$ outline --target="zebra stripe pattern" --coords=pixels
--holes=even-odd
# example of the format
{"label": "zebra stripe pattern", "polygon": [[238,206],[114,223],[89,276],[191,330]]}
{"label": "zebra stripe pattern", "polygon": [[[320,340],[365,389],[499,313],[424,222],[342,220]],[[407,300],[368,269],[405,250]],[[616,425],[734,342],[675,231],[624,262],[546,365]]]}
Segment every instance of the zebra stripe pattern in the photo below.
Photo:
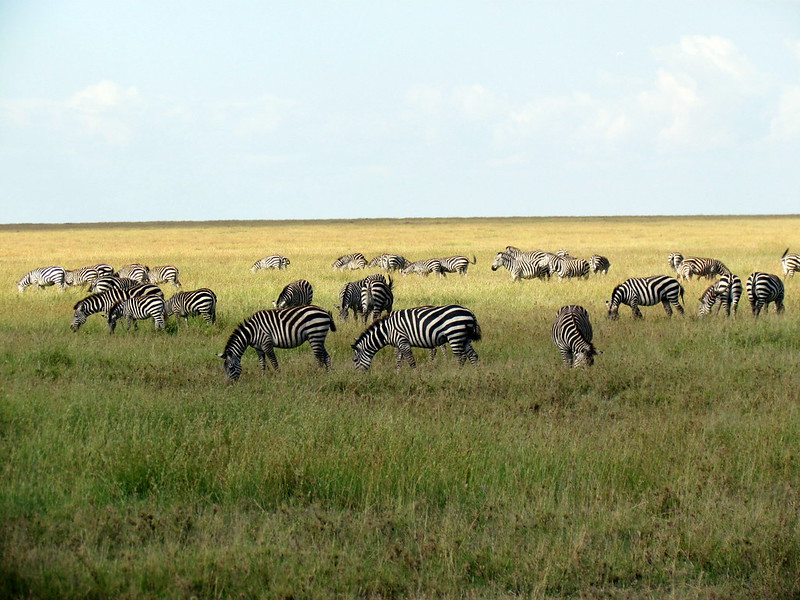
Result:
{"label": "zebra stripe pattern", "polygon": [[610,262],[608,258],[604,256],[595,254],[589,258],[590,269],[592,273],[596,274],[602,272],[606,276],[610,267]]}
{"label": "zebra stripe pattern", "polygon": [[130,289],[137,286],[144,285],[140,282],[132,279],[113,276],[104,276],[90,283],[88,290],[93,293],[98,293],[112,289]]}
{"label": "zebra stripe pattern", "polygon": [[794,273],[800,271],[800,254],[789,254],[789,248],[782,254],[781,262],[784,280],[785,279],[790,276],[794,277]]}
{"label": "zebra stripe pattern", "polygon": [[349,317],[349,311],[352,310],[354,319],[361,314],[361,293],[362,287],[361,282],[347,282],[342,288],[339,295],[339,315],[341,319],[346,321]]}
{"label": "zebra stripe pattern", "polygon": [[116,302],[108,312],[108,320],[109,332],[113,334],[118,319],[124,317],[127,322],[126,330],[130,330],[132,323],[138,331],[138,320],[153,318],[155,330],[165,330],[165,302],[163,296],[153,295],[145,295],[143,296],[135,296]]}
{"label": "zebra stripe pattern", "polygon": [[403,256],[398,254],[385,253],[375,257],[369,262],[368,266],[373,267],[379,267],[388,271],[395,271],[405,269],[411,262]]}
{"label": "zebra stripe pattern", "polygon": [[784,309],[783,303],[785,291],[784,285],[780,278],[776,275],[759,272],[754,272],[748,278],[746,282],[746,293],[752,309],[754,316],[758,317],[762,309],[767,312],[769,303],[774,303],[778,314],[782,313]]}
{"label": "zebra stripe pattern", "polygon": [[259,270],[266,269],[284,270],[289,266],[290,261],[287,257],[280,255],[269,255],[255,262],[249,270],[254,273]]}
{"label": "zebra stripe pattern", "polygon": [[201,288],[196,290],[178,292],[166,301],[165,316],[176,315],[176,317],[183,317],[187,324],[189,315],[200,315],[210,324],[214,324],[216,317],[216,310],[217,298],[215,293],[209,288]]}
{"label": "zebra stripe pattern", "polygon": [[368,370],[375,354],[388,344],[395,348],[397,366],[399,369],[405,359],[412,368],[417,365],[410,348],[415,347],[433,349],[447,341],[461,366],[468,358],[473,365],[478,362],[478,356],[471,343],[481,339],[481,329],[473,313],[464,307],[456,305],[424,306],[397,311],[374,322],[357,338],[352,346],[354,353],[353,363],[357,369]]}
{"label": "zebra stripe pattern", "polygon": [[132,279],[141,283],[149,283],[149,280],[146,266],[136,263],[134,264],[130,264],[123,267],[116,273],[117,277]]}
{"label": "zebra stripe pattern", "polygon": [[694,276],[711,279],[717,276],[730,273],[730,271],[721,261],[712,258],[694,257],[686,257],[678,264],[677,269],[678,278],[690,280]]}
{"label": "zebra stripe pattern", "polygon": [[591,366],[594,362],[594,356],[599,353],[592,344],[593,334],[592,328],[588,313],[584,307],[577,305],[568,305],[559,309],[551,334],[552,340],[560,352],[564,365],[568,367]]}
{"label": "zebra stripe pattern", "polygon": [[279,370],[274,348],[292,348],[297,347],[308,341],[317,362],[321,366],[330,369],[331,359],[325,347],[324,343],[329,331],[336,331],[335,323],[330,313],[316,306],[303,306],[259,311],[237,326],[227,341],[224,351],[216,356],[223,360],[224,371],[229,379],[237,380],[241,373],[241,358],[248,347],[253,347],[257,354],[262,375],[265,374],[267,357],[275,370]]}
{"label": "zebra stripe pattern", "polygon": [[447,273],[457,273],[463,276],[467,275],[467,270],[470,264],[476,264],[477,260],[474,254],[471,262],[466,256],[460,255],[456,256],[452,256],[439,259],[443,271]]}
{"label": "zebra stripe pattern", "polygon": [[735,316],[742,293],[743,287],[740,278],[733,274],[725,274],[715,283],[709,286],[704,292],[700,299],[699,315],[702,316],[710,314],[714,306],[719,304],[718,310],[724,308],[726,317],[730,317],[732,309]]}
{"label": "zebra stripe pattern", "polygon": [[313,299],[313,289],[311,284],[307,280],[301,279],[287,284],[280,293],[277,300],[273,303],[276,308],[284,308],[310,305]]}
{"label": "zebra stripe pattern", "polygon": [[94,267],[83,267],[73,270],[65,270],[65,284],[71,286],[89,285],[100,277],[99,271]]}
{"label": "zebra stripe pattern", "polygon": [[684,297],[684,288],[674,277],[660,275],[642,278],[631,278],[615,287],[612,293],[611,301],[606,303],[608,310],[608,318],[614,320],[618,318],[618,311],[620,304],[625,304],[630,306],[634,317],[639,318],[643,316],[638,306],[652,306],[660,302],[663,306],[668,317],[672,316],[672,306],[682,315],[684,310],[679,301]]}
{"label": "zebra stripe pattern", "polygon": [[154,295],[159,296],[163,299],[163,292],[156,286],[149,284],[144,284],[128,289],[118,289],[116,288],[93,294],[77,302],[73,307],[74,313],[73,319],[70,328],[75,333],[86,321],[88,317],[99,312],[103,312],[108,313],[114,304],[128,298],[137,296]]}
{"label": "zebra stripe pattern", "polygon": [[537,263],[513,256],[506,252],[499,252],[492,263],[491,270],[495,271],[502,267],[506,269],[510,273],[512,281],[517,281],[521,279],[532,279],[536,278],[541,279],[549,277],[549,271],[546,267],[542,267]]}
{"label": "zebra stripe pattern", "polygon": [[98,271],[100,277],[110,276],[114,274],[114,270],[112,266],[108,264],[104,263],[99,263],[91,266]]}
{"label": "zebra stripe pattern", "polygon": [[390,277],[388,282],[384,280],[376,279],[366,280],[361,290],[360,301],[361,305],[361,309],[365,323],[370,313],[373,321],[379,318],[381,313],[385,311],[388,315],[392,312],[393,302],[394,299],[392,289],[393,283]]}
{"label": "zebra stripe pattern", "polygon": [[341,271],[346,269],[351,270],[364,269],[367,265],[367,261],[363,254],[359,253],[354,253],[342,256],[332,263],[332,269]]}
{"label": "zebra stripe pattern", "polygon": [[425,277],[432,273],[435,273],[442,277],[446,275],[441,262],[439,259],[425,259],[409,263],[401,272],[404,276],[413,273]]}
{"label": "zebra stripe pattern", "polygon": [[559,257],[555,264],[555,270],[560,280],[568,278],[585,278],[589,276],[590,270],[589,262],[584,259],[568,257]]}
{"label": "zebra stripe pattern", "polygon": [[61,290],[65,289],[66,284],[65,279],[66,279],[65,270],[60,266],[48,266],[38,268],[27,273],[17,282],[18,291],[22,293],[24,289],[32,285],[36,285],[38,290],[48,286],[57,285]]}
{"label": "zebra stripe pattern", "polygon": [[154,284],[171,283],[177,288],[181,287],[181,283],[179,281],[179,269],[173,265],[163,265],[151,268],[147,267],[147,274],[149,283]]}

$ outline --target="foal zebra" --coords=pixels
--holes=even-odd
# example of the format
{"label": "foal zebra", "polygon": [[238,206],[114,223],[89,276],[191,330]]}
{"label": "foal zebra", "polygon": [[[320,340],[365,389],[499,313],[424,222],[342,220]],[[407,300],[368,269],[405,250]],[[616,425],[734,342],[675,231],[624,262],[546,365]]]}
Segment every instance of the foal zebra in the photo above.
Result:
{"label": "foal zebra", "polygon": [[794,277],[794,273],[800,271],[800,254],[788,254],[789,249],[788,247],[781,257],[781,262],[784,280],[785,279],[790,276]]}
{"label": "foal zebra", "polygon": [[778,314],[784,312],[784,307],[783,303],[785,291],[784,285],[780,278],[776,275],[759,272],[754,272],[748,278],[746,282],[746,291],[754,316],[758,317],[762,309],[767,313],[769,303],[774,303]]}
{"label": "foal zebra", "polygon": [[743,286],[740,278],[733,274],[725,274],[715,283],[711,285],[705,290],[700,299],[699,313],[700,317],[711,313],[713,306],[719,303],[721,308],[725,310],[726,317],[730,317],[732,308],[735,316],[742,293]]}
{"label": "foal zebra", "polygon": [[313,299],[313,289],[311,284],[307,280],[301,279],[287,284],[280,293],[277,300],[273,303],[275,307],[279,309],[306,305],[310,305]]}
{"label": "foal zebra", "polygon": [[318,364],[328,369],[331,367],[331,359],[324,344],[329,331],[336,331],[335,323],[330,313],[316,306],[303,306],[283,309],[264,310],[257,312],[237,326],[227,341],[224,351],[216,355],[223,360],[224,371],[229,379],[237,380],[241,373],[241,358],[248,347],[253,347],[257,354],[262,376],[266,371],[266,358],[268,358],[274,369],[279,370],[278,362],[274,353],[274,348],[295,348],[308,341]]}
{"label": "foal zebra", "polygon": [[491,270],[495,271],[502,267],[508,270],[511,276],[512,281],[517,281],[521,279],[532,279],[536,278],[541,279],[549,276],[549,270],[534,262],[515,257],[506,252],[499,252],[492,263]]}
{"label": "foal zebra", "polygon": [[254,273],[259,270],[266,269],[271,269],[284,270],[289,266],[290,261],[287,257],[280,255],[269,255],[255,262],[249,270]]}
{"label": "foal zebra", "polygon": [[165,329],[165,302],[163,296],[153,295],[146,295],[144,296],[135,296],[116,302],[111,308],[108,313],[108,324],[110,332],[113,334],[115,329],[117,320],[123,316],[127,322],[126,330],[130,330],[131,324],[138,330],[138,320],[152,318],[156,330],[161,330]]}
{"label": "foal zebra", "polygon": [[211,289],[206,288],[202,288],[192,291],[184,291],[178,292],[166,301],[165,317],[174,314],[178,317],[183,317],[187,324],[189,315],[199,314],[203,316],[207,323],[214,324],[216,317],[216,310],[217,298],[215,294]]}
{"label": "foal zebra", "polygon": [[62,266],[49,266],[47,267],[41,267],[31,271],[24,275],[17,283],[18,290],[21,294],[27,286],[36,285],[38,289],[53,285],[57,285],[63,291],[66,285],[65,278],[66,278],[65,271]]}
{"label": "foal zebra", "polygon": [[87,318],[93,314],[101,312],[108,313],[113,305],[118,302],[131,297],[151,295],[155,295],[163,298],[163,293],[156,285],[144,284],[128,289],[110,289],[103,292],[92,294],[76,303],[73,308],[74,314],[70,327],[74,333],[86,322]]}
{"label": "foal zebra", "polygon": [[397,311],[375,321],[357,338],[352,346],[354,353],[353,361],[356,369],[368,370],[375,354],[388,344],[395,348],[397,368],[401,366],[404,358],[412,369],[417,365],[410,348],[417,347],[433,349],[447,342],[460,365],[464,364],[467,358],[475,365],[479,358],[472,346],[472,341],[481,340],[481,329],[473,313],[464,307],[456,305],[445,306],[424,306]]}
{"label": "foal zebra", "polygon": [[150,284],[172,283],[176,288],[180,288],[181,284],[178,279],[179,275],[179,271],[178,268],[172,265],[163,265],[150,268],[146,266],[148,280]]}
{"label": "foal zebra", "polygon": [[608,310],[608,318],[615,321],[618,317],[618,311],[620,304],[625,304],[630,306],[634,317],[639,318],[643,316],[638,306],[652,306],[660,302],[663,306],[668,317],[672,316],[671,304],[682,315],[684,310],[679,301],[684,297],[684,288],[674,277],[660,275],[642,278],[631,278],[616,286],[612,292],[611,301],[606,303]]}
{"label": "foal zebra", "polygon": [[447,273],[457,273],[464,276],[467,274],[467,269],[470,264],[476,264],[477,260],[474,254],[471,262],[466,256],[459,255],[457,256],[452,256],[439,259],[443,271]]}
{"label": "foal zebra", "polygon": [[436,273],[441,277],[445,277],[446,273],[440,260],[438,259],[426,259],[409,263],[403,268],[401,272],[404,276],[413,273],[421,276],[426,277],[431,273]]}
{"label": "foal zebra", "polygon": [[135,263],[124,266],[117,271],[116,276],[122,278],[127,278],[135,280],[141,283],[149,283],[148,272],[147,267],[141,264]]}
{"label": "foal zebra", "polygon": [[570,367],[589,366],[593,365],[595,355],[600,354],[592,344],[593,334],[592,328],[588,313],[584,307],[577,305],[568,305],[561,308],[557,313],[556,320],[552,328],[551,337],[560,352],[564,365]]}
{"label": "foal zebra", "polygon": [[100,272],[94,267],[87,267],[89,266],[71,270],[65,270],[65,284],[71,286],[91,285],[92,282],[97,280],[100,276]]}
{"label": "foal zebra", "polygon": [[394,299],[392,289],[393,282],[390,277],[388,282],[376,279],[366,280],[362,288],[360,297],[361,309],[365,324],[369,314],[372,314],[373,321],[379,318],[381,312],[386,311],[388,315],[392,312],[393,302]]}
{"label": "foal zebra", "polygon": [[363,254],[359,253],[355,253],[342,256],[332,263],[332,269],[342,271],[346,269],[352,270],[363,269],[367,266],[367,261]]}

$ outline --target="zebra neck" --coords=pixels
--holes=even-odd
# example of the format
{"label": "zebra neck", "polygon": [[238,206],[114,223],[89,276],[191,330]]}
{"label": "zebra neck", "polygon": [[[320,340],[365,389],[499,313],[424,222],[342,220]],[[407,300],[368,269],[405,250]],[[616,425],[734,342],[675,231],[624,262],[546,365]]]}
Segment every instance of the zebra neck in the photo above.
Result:
{"label": "zebra neck", "polygon": [[241,357],[250,343],[250,338],[246,330],[241,326],[232,333],[227,342],[224,351],[224,355]]}

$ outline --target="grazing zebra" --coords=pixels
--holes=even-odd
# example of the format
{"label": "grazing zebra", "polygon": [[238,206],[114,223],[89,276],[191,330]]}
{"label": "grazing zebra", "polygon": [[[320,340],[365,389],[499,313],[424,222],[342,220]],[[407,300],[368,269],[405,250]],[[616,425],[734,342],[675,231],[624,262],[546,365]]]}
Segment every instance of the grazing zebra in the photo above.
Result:
{"label": "grazing zebra", "polygon": [[193,291],[184,291],[178,292],[166,301],[165,317],[174,314],[178,317],[183,317],[188,324],[188,316],[198,314],[203,316],[207,323],[214,324],[216,317],[216,310],[217,298],[215,294],[211,289],[205,288],[201,288]]}
{"label": "grazing zebra", "polygon": [[444,277],[446,274],[439,259],[426,259],[409,263],[400,271],[404,276],[413,273],[421,276],[426,277],[431,273],[437,273],[440,277]]}
{"label": "grazing zebra", "polygon": [[149,283],[153,284],[172,283],[177,288],[181,287],[178,277],[179,277],[179,272],[178,268],[172,265],[163,265],[151,268],[147,267],[147,275]]}
{"label": "grazing zebra", "polygon": [[362,282],[347,282],[342,288],[339,295],[339,315],[341,319],[346,321],[349,316],[349,311],[352,310],[354,319],[361,314],[361,298]]}
{"label": "grazing zebra", "polygon": [[226,376],[232,380],[237,380],[241,373],[241,358],[247,347],[253,347],[257,353],[262,375],[266,373],[266,359],[268,357],[274,369],[278,372],[279,368],[274,348],[292,348],[297,347],[308,341],[319,365],[331,369],[331,359],[324,344],[329,331],[337,331],[331,314],[317,306],[304,306],[283,309],[262,310],[256,313],[237,326],[227,341],[224,352],[216,355],[222,359]]}
{"label": "grazing zebra", "polygon": [[684,310],[679,301],[684,297],[684,288],[675,278],[661,275],[639,278],[631,278],[616,286],[612,292],[611,301],[606,303],[608,310],[608,318],[615,321],[618,317],[618,311],[620,304],[625,304],[630,306],[634,317],[639,318],[643,316],[638,306],[652,306],[660,302],[663,306],[668,317],[672,316],[671,304],[682,315]]}
{"label": "grazing zebra", "polygon": [[307,280],[301,279],[287,284],[280,293],[277,300],[273,303],[275,307],[279,309],[299,306],[310,305],[313,299],[313,289],[311,284]]}
{"label": "grazing zebra", "polygon": [[99,271],[94,267],[90,267],[86,266],[73,270],[65,270],[65,284],[69,286],[74,286],[89,285],[100,277]]}
{"label": "grazing zebra", "polygon": [[17,283],[18,290],[21,294],[27,286],[36,285],[38,290],[52,285],[56,285],[63,291],[66,285],[65,278],[66,280],[65,270],[60,266],[49,266],[35,269],[24,275]]}
{"label": "grazing zebra", "polygon": [[122,278],[114,276],[103,276],[90,283],[88,290],[92,293],[97,293],[109,290],[110,289],[130,289],[137,286],[144,285],[140,282],[129,278]]}
{"label": "grazing zebra", "polygon": [[584,259],[568,257],[559,257],[555,264],[555,270],[560,280],[567,278],[588,278],[590,271],[590,267],[589,262]]}
{"label": "grazing zebra", "polygon": [[677,273],[678,269],[680,265],[684,259],[683,255],[679,252],[671,252],[668,256],[667,262],[670,268]]}
{"label": "grazing zebra", "polygon": [[588,313],[584,307],[577,305],[568,305],[559,309],[556,320],[552,328],[551,336],[560,353],[566,367],[592,366],[594,362],[594,356],[600,354],[592,344],[593,334],[592,328]]}
{"label": "grazing zebra", "polygon": [[776,275],[759,272],[754,272],[748,278],[746,282],[746,293],[752,309],[754,316],[758,317],[762,309],[767,312],[769,303],[774,303],[778,314],[784,312],[784,307],[783,303],[785,291],[783,283],[780,278]]}
{"label": "grazing zebra", "polygon": [[341,271],[347,269],[351,270],[364,269],[367,265],[366,259],[362,253],[354,253],[342,256],[332,263],[332,269]]}
{"label": "grazing zebra", "polygon": [[788,247],[782,256],[781,261],[784,279],[790,276],[794,277],[794,273],[800,271],[800,254],[788,254],[789,249]]}
{"label": "grazing zebra", "polygon": [[148,270],[146,266],[136,263],[130,264],[123,267],[116,273],[117,277],[133,279],[141,283],[149,283]]}
{"label": "grazing zebra", "polygon": [[517,258],[506,252],[499,252],[496,256],[491,267],[492,271],[495,271],[502,267],[506,268],[510,273],[512,281],[517,281],[521,279],[532,279],[536,278],[541,279],[549,276],[549,270],[534,262],[530,262],[521,258]]}
{"label": "grazing zebra", "polygon": [[464,307],[456,305],[445,306],[424,306],[397,311],[375,321],[357,338],[352,346],[354,353],[353,361],[357,369],[368,370],[374,355],[382,348],[390,344],[395,348],[397,367],[401,366],[404,358],[412,368],[417,365],[410,348],[417,347],[433,349],[447,342],[461,366],[468,359],[475,365],[479,357],[470,343],[481,339],[481,329],[473,313]]}
{"label": "grazing zebra", "polygon": [[259,270],[266,269],[272,269],[283,270],[289,267],[290,261],[287,257],[280,255],[269,255],[257,261],[253,265],[249,270],[254,273]]}
{"label": "grazing zebra", "polygon": [[439,259],[442,267],[442,270],[447,273],[457,273],[466,276],[468,267],[471,264],[476,264],[476,258],[473,254],[472,262],[465,256],[459,255],[457,256],[452,256]]}
{"label": "grazing zebra", "polygon": [[360,302],[365,324],[371,312],[373,321],[379,318],[381,312],[386,311],[388,315],[392,312],[393,302],[394,299],[392,289],[393,283],[390,277],[389,281],[373,279],[365,282],[361,290]]}
{"label": "grazing zebra", "polygon": [[156,330],[165,330],[165,302],[163,296],[151,295],[133,296],[114,303],[108,313],[108,320],[109,332],[113,334],[115,329],[117,320],[123,316],[127,322],[126,330],[130,331],[131,323],[138,331],[138,320],[152,318]]}
{"label": "grazing zebra", "polygon": [[609,259],[605,257],[600,255],[595,254],[590,257],[589,261],[590,267],[591,272],[595,274],[603,272],[606,276],[610,267],[610,263]]}
{"label": "grazing zebra", "polygon": [[389,271],[393,271],[402,270],[410,264],[410,261],[403,256],[398,254],[385,253],[375,257],[369,262],[368,266],[373,267],[379,267]]}
{"label": "grazing zebra", "polygon": [[677,268],[678,278],[690,280],[693,276],[711,279],[719,275],[730,273],[730,271],[721,261],[712,258],[694,257],[685,257]]}
{"label": "grazing zebra", "polygon": [[163,292],[156,286],[149,284],[145,284],[129,289],[110,289],[103,292],[92,294],[76,303],[73,308],[74,314],[70,327],[73,332],[76,332],[86,321],[89,316],[101,312],[108,313],[114,304],[130,297],[150,295],[155,295],[163,298]]}
{"label": "grazing zebra", "polygon": [[730,317],[732,308],[735,316],[742,293],[743,286],[740,278],[733,274],[725,274],[718,281],[711,285],[705,290],[700,299],[699,314],[701,316],[710,314],[715,304],[720,303],[720,308],[724,309],[727,317]]}

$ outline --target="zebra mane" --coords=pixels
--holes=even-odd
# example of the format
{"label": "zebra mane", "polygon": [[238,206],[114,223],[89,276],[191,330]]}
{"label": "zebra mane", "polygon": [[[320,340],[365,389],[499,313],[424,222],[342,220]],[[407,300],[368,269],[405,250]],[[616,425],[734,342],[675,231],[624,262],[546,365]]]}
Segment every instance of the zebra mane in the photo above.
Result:
{"label": "zebra mane", "polygon": [[391,315],[387,314],[382,316],[371,323],[354,341],[351,347],[354,348],[364,339],[370,335],[374,331],[380,328],[383,323],[388,320]]}

